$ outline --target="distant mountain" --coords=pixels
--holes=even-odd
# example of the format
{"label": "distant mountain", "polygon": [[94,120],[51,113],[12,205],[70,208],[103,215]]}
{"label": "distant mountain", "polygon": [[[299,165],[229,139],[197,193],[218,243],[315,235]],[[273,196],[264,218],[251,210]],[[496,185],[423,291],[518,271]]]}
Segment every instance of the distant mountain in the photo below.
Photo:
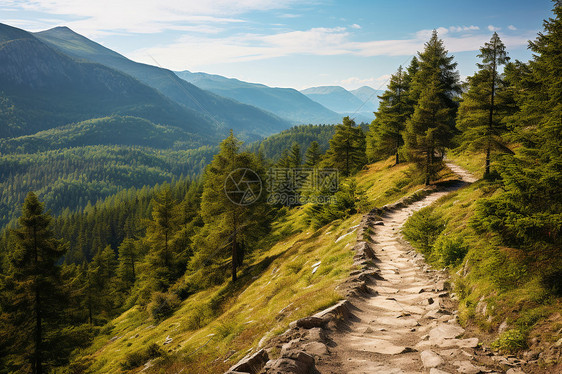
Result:
{"label": "distant mountain", "polygon": [[216,129],[211,122],[196,112],[181,106],[165,97],[156,90],[141,83],[130,76],[102,65],[84,61],[78,61],[50,47],[26,31],[0,24],[0,137],[25,135],[71,123],[109,115],[128,115],[144,118],[154,123],[173,125],[191,133],[194,141],[216,139]]}
{"label": "distant mountain", "polygon": [[341,116],[309,98],[298,91],[290,88],[275,88],[260,84],[250,83],[218,75],[214,75],[203,73],[194,73],[187,71],[175,72],[179,77],[201,88],[222,96],[230,98],[246,104],[252,105],[275,114],[282,118],[286,119],[294,124],[329,124],[336,123],[341,120]]}
{"label": "distant mountain", "polygon": [[373,112],[377,110],[379,105],[379,101],[378,96],[383,94],[385,90],[376,90],[371,87],[367,86],[363,86],[357,89],[349,91],[363,102],[368,102],[370,106],[369,107]]}
{"label": "distant mountain", "polygon": [[301,92],[313,100],[321,104],[331,110],[340,114],[340,116],[349,115],[355,118],[356,122],[370,122],[373,118],[373,113],[372,112],[376,110],[372,102],[365,102],[343,87],[337,86],[322,86],[318,87],[314,87],[303,90]]}
{"label": "distant mountain", "polygon": [[169,70],[150,65],[135,62],[76,33],[66,27],[58,27],[35,34],[38,38],[64,53],[77,58],[96,62],[130,75],[145,84],[158,90],[170,99],[183,106],[198,112],[208,120],[212,120],[222,128],[222,136],[231,128],[239,135],[253,137],[264,136],[281,131],[291,126],[289,122],[261,109],[226,98],[201,89],[185,81]]}

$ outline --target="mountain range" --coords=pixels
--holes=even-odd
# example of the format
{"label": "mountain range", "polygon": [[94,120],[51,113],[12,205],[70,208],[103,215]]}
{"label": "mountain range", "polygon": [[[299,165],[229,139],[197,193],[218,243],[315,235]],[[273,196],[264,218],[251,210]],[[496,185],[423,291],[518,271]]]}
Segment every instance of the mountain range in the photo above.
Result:
{"label": "mountain range", "polygon": [[261,109],[213,94],[185,81],[177,76],[170,70],[150,65],[135,62],[103,46],[74,32],[66,27],[58,27],[33,34],[39,39],[61,52],[78,59],[83,59],[95,62],[132,76],[142,83],[158,91],[173,102],[198,113],[205,118],[204,122],[211,123],[217,128],[223,137],[228,129],[233,129],[237,135],[248,136],[265,136],[288,128],[291,124],[285,120]]}
{"label": "mountain range", "polygon": [[341,115],[329,109],[298,91],[291,88],[284,88],[270,87],[266,85],[246,82],[231,78],[199,72],[193,73],[186,70],[175,73],[181,78],[201,88],[225,97],[266,110],[290,121],[294,124],[333,124],[341,121]]}
{"label": "mountain range", "polygon": [[340,86],[320,86],[306,89],[299,91],[311,99],[336,112],[343,116],[348,115],[356,120],[356,122],[363,122],[370,123],[374,118],[373,112],[377,111],[378,105],[378,96],[384,91],[376,90],[367,86],[362,87],[353,91],[349,91]]}

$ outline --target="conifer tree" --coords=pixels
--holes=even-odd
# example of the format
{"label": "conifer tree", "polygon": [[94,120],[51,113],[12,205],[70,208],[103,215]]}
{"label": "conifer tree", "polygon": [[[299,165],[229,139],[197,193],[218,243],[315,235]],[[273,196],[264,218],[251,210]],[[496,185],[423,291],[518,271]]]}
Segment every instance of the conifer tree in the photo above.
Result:
{"label": "conifer tree", "polygon": [[[454,122],[457,106],[454,99],[460,93],[459,76],[455,69],[457,64],[453,62],[454,56],[449,56],[444,46],[443,41],[439,39],[436,31],[434,30],[430,39],[425,45],[424,51],[418,53],[417,71],[412,79],[409,99],[415,101],[414,112],[406,125],[405,142],[409,157],[415,161],[419,168],[423,171],[425,183],[429,184],[440,168],[446,147],[452,146],[451,139],[455,130]],[[411,69],[416,70],[416,63],[412,64]]]}
{"label": "conifer tree", "polygon": [[310,167],[316,167],[319,163],[321,160],[322,154],[320,150],[320,146],[318,142],[317,141],[313,141],[307,149],[305,153],[305,166]]}
{"label": "conifer tree", "polygon": [[356,126],[355,122],[348,117],[344,117],[342,124],[338,124],[334,135],[330,141],[330,145],[323,161],[323,165],[329,167],[336,168],[341,172],[343,176],[348,176],[362,168],[367,163],[366,154],[366,146],[365,135],[360,127]]}
{"label": "conifer tree", "polygon": [[367,155],[370,161],[378,160],[391,155],[395,155],[395,164],[400,164],[399,151],[403,144],[402,132],[404,131],[406,121],[411,115],[413,111],[413,106],[408,98],[409,82],[407,74],[400,66],[397,72],[391,76],[387,89],[380,97],[379,109],[375,114],[375,120],[369,125],[369,132],[367,136]]}
{"label": "conifer tree", "polygon": [[408,150],[411,158],[417,164],[419,169],[423,171],[425,184],[429,185],[432,179],[441,168],[440,156],[444,154],[445,148],[451,145],[452,134],[449,125],[450,114],[452,110],[446,106],[439,94],[438,82],[435,76],[429,80],[428,85],[423,91],[416,107],[414,113],[408,122],[405,136],[406,144]]}
{"label": "conifer tree", "polygon": [[147,230],[147,237],[151,245],[146,260],[149,266],[147,269],[150,273],[150,282],[153,290],[164,291],[171,283],[175,279],[180,275],[178,249],[172,243],[175,235],[179,228],[178,222],[181,217],[179,210],[179,205],[172,193],[170,186],[166,184],[163,188],[152,201],[153,208],[152,213],[152,219],[149,223]]}
{"label": "conifer tree", "polygon": [[265,203],[265,193],[261,191],[261,183],[257,176],[263,180],[263,169],[255,155],[247,152],[240,152],[240,143],[232,133],[221,143],[219,152],[205,171],[203,192],[201,202],[201,214],[205,224],[199,237],[199,242],[206,247],[206,251],[199,251],[198,260],[206,261],[215,260],[222,257],[226,249],[230,254],[230,261],[232,281],[236,282],[238,269],[243,263],[245,251],[251,248],[251,244],[256,242],[268,228],[269,210]]}
{"label": "conifer tree", "polygon": [[506,85],[498,69],[509,61],[505,47],[498,35],[495,31],[491,40],[482,47],[478,56],[482,59],[482,64],[477,64],[480,70],[468,79],[468,89],[463,95],[463,100],[459,108],[457,123],[457,127],[463,131],[463,146],[473,150],[482,150],[486,153],[484,177],[488,176],[490,172],[491,154],[492,150],[511,152],[502,140],[501,135],[508,130],[502,120],[509,112],[511,104]]}
{"label": "conifer tree", "polygon": [[292,146],[290,151],[290,155],[291,167],[292,167],[296,168],[301,166],[302,162],[302,158],[300,145],[299,144],[295,142]]}
{"label": "conifer tree", "polygon": [[128,238],[123,241],[119,247],[118,258],[118,263],[117,274],[124,288],[129,290],[134,285],[137,275],[136,267],[140,257],[134,239]]}
{"label": "conifer tree", "polygon": [[491,231],[496,231],[507,245],[524,249],[535,268],[541,273],[544,286],[559,296],[562,295],[562,195],[560,187],[562,179],[562,76],[562,4],[558,0],[554,7],[554,17],[544,21],[544,29],[530,45],[534,58],[527,64],[517,62],[506,67],[506,78],[514,89],[516,102],[520,110],[509,119],[521,145],[515,155],[501,155],[498,170],[502,178],[502,189],[492,197],[481,201],[478,207],[476,224]]}
{"label": "conifer tree", "polygon": [[[431,80],[437,80],[438,94],[442,102],[449,108],[458,108],[454,98],[462,92],[459,83],[459,73],[456,71],[457,63],[453,61],[455,56],[449,56],[443,42],[438,36],[437,31],[433,30],[432,35],[429,41],[425,43],[424,52],[418,52],[418,58],[412,61],[411,69],[416,71],[412,77],[410,99],[418,102],[424,89]],[[452,128],[455,112],[450,113],[450,124]]]}
{"label": "conifer tree", "polygon": [[8,364],[14,371],[38,374],[46,372],[55,359],[57,352],[52,352],[51,340],[56,340],[66,297],[60,279],[60,267],[56,263],[66,251],[66,247],[59,240],[55,239],[50,226],[52,220],[49,214],[44,212],[42,204],[34,193],[30,192],[27,196],[23,205],[22,215],[18,221],[19,227],[13,231],[13,246],[8,257],[8,267],[1,294],[1,311],[0,322],[3,338],[10,344],[8,348],[9,354]]}

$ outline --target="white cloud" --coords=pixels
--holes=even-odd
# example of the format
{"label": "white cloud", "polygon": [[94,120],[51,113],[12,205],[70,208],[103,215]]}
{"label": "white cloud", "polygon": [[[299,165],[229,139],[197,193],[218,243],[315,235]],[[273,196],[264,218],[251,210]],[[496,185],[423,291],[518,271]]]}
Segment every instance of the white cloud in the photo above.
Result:
{"label": "white cloud", "polygon": [[347,89],[354,89],[358,88],[362,86],[369,86],[375,89],[385,90],[387,83],[391,76],[390,74],[385,74],[378,77],[361,78],[357,77],[351,77],[338,81],[337,84],[342,86]]}
{"label": "white cloud", "polygon": [[510,25],[509,24],[508,29],[514,31],[518,29],[514,26],[514,25]]}
{"label": "white cloud", "polygon": [[352,24],[350,27],[354,29],[361,29],[361,26],[357,24]]}
{"label": "white cloud", "polygon": [[450,32],[462,32],[477,31],[481,29],[477,26],[473,25],[469,26],[450,26],[449,29]]}
{"label": "white cloud", "polygon": [[13,7],[29,11],[44,12],[55,15],[71,17],[75,21],[65,22],[68,26],[89,36],[96,35],[101,32],[157,33],[187,25],[191,26],[206,23],[222,23],[243,22],[238,16],[251,11],[263,11],[288,8],[298,2],[294,0],[173,0],[159,1],[143,0],[47,0],[31,0],[24,2],[17,0],[4,0],[6,6]]}
{"label": "white cloud", "polygon": [[[148,56],[153,56],[165,66],[176,70],[191,69],[218,63],[228,63],[266,59],[294,55],[351,55],[368,57],[377,56],[411,56],[422,50],[433,30],[421,30],[409,39],[377,40],[356,42],[352,40],[353,34],[343,27],[315,28],[299,31],[281,32],[269,35],[257,34],[241,34],[220,38],[203,35],[196,36],[186,35],[168,45],[139,50],[129,54],[129,58],[148,63],[153,63]],[[440,37],[450,53],[477,51],[489,38],[489,34],[485,33],[466,32],[463,25],[463,31],[450,31],[450,28],[441,27],[437,29]],[[509,48],[524,46],[532,35],[511,36],[501,36],[504,43]],[[469,31],[477,31],[473,27]]]}
{"label": "white cloud", "polygon": [[493,32],[501,30],[501,28],[493,26],[494,25],[489,25],[488,28],[488,30]]}

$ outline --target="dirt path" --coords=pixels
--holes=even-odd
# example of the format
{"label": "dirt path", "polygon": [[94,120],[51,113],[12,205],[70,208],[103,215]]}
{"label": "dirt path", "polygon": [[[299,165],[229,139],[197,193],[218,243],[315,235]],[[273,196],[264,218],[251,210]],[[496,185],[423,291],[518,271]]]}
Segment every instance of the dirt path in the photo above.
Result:
{"label": "dirt path", "polygon": [[[386,374],[415,373],[443,374],[492,372],[505,373],[504,369],[495,371],[483,366],[477,356],[478,338],[462,338],[464,330],[456,321],[454,305],[444,287],[444,276],[430,270],[421,257],[400,236],[401,227],[412,213],[431,204],[448,193],[459,188],[461,184],[444,191],[436,192],[420,201],[388,213],[383,218],[383,224],[375,227],[375,253],[380,261],[377,265],[382,278],[372,285],[373,296],[352,301],[357,309],[353,312],[354,318],[341,330],[331,334],[330,357],[317,363],[318,370],[323,374],[332,373],[358,374],[363,373],[382,373]],[[450,168],[468,183],[475,181],[474,177],[454,164],[448,164]],[[515,368],[507,373],[522,373]]]}

